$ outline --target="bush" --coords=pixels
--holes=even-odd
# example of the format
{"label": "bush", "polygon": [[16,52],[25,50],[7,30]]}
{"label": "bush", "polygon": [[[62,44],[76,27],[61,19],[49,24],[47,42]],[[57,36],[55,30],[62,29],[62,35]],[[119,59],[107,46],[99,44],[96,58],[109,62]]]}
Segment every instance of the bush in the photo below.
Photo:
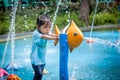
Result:
{"label": "bush", "polygon": [[[118,17],[114,14],[112,14],[108,12],[101,12],[97,14],[96,14],[95,18],[94,25],[98,25],[111,24],[116,24],[118,19]],[[90,15],[89,19],[90,17],[90,24],[92,24],[93,15]]]}
{"label": "bush", "polygon": [[85,23],[81,21],[78,17],[78,12],[74,12],[76,11],[70,13],[70,19],[68,13],[63,13],[65,14],[61,13],[63,14],[58,14],[57,18],[55,22],[55,23],[58,27],[63,28],[68,25],[69,21],[72,20],[75,22],[78,27],[83,26],[85,26]]}
{"label": "bush", "polygon": [[6,23],[0,22],[0,35],[8,33],[9,29],[9,23]]}
{"label": "bush", "polygon": [[16,33],[24,32],[28,32],[32,31],[35,27],[35,23],[37,23],[33,20],[37,20],[33,18],[35,17],[28,17],[27,15],[21,16],[17,15],[16,20]]}
{"label": "bush", "polygon": [[1,16],[0,19],[0,35],[8,33],[10,25],[10,21],[8,17],[5,15],[3,16]]}
{"label": "bush", "polygon": [[[37,16],[44,13],[45,11],[44,7],[43,9],[35,8],[36,9],[29,7],[31,8],[27,8],[23,9],[21,13],[19,12],[17,12],[15,22],[16,20],[15,25],[16,33],[26,32],[33,31],[35,29],[36,21]],[[68,13],[69,13],[69,12],[67,12],[69,10],[64,9],[66,10],[62,10],[58,11],[57,16],[57,17],[54,24],[58,26],[59,28],[63,28],[68,24],[69,20],[73,20],[77,25],[79,27],[84,27],[85,25],[85,23],[79,19],[79,10],[77,9],[69,9],[70,12],[70,16],[70,18]],[[105,12],[98,12],[96,15],[94,25],[99,25],[110,24],[114,24],[118,23],[118,21],[120,18],[120,12],[115,11],[111,12],[107,12],[103,11]],[[10,14],[5,15],[1,16],[0,17],[0,34],[4,34],[8,32],[9,31],[10,21],[11,21],[9,17]],[[54,13],[56,9],[57,8],[53,8],[49,7],[48,9],[50,10],[46,13],[50,16],[51,16],[52,21],[53,19]],[[94,11],[91,11],[91,14],[89,16],[89,25],[93,24],[92,23],[93,18],[93,14],[92,12]],[[26,18],[25,16],[26,14]]]}

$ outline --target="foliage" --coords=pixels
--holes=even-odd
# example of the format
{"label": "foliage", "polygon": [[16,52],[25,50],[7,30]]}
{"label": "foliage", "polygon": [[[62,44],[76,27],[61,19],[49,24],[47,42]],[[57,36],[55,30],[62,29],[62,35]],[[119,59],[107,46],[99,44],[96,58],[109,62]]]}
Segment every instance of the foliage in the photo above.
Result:
{"label": "foliage", "polygon": [[79,28],[79,26],[84,26],[86,24],[84,22],[80,21],[79,17],[78,19],[78,13],[79,15],[78,11],[72,11],[71,13],[70,11],[70,16],[69,18],[69,13],[67,12],[63,13],[59,13],[55,22],[55,26],[56,24],[59,28],[63,28],[68,25],[69,21],[73,20]]}
{"label": "foliage", "polygon": [[[36,18],[39,17],[37,16],[42,14],[46,12],[47,12],[47,13],[51,18],[53,20],[55,9],[56,11],[56,6],[55,8],[51,7],[48,7],[48,11],[45,10],[45,8],[40,6],[41,7],[36,6],[32,7],[33,6],[29,6],[25,8],[23,7],[22,6],[21,10],[18,10],[16,16],[16,26],[15,24],[16,33],[27,32],[33,31],[35,29],[36,23]],[[62,7],[62,8],[60,7],[59,11],[58,11],[56,20],[55,21],[55,25],[56,25],[60,28],[64,28],[69,22],[69,20],[73,20],[77,25],[79,27],[84,27],[85,25],[85,23],[79,19],[79,9],[77,8],[66,8]],[[112,10],[105,11],[106,8],[103,10],[102,6],[99,6],[97,12],[95,19],[94,25],[98,25],[111,24],[117,24],[120,17],[120,12],[117,11],[116,6],[111,9]],[[8,15],[8,13],[1,16],[0,17],[0,34],[4,34],[8,33],[10,24],[10,20],[11,22],[9,15],[10,15],[10,11]],[[89,21],[89,25],[93,24],[92,23],[94,12],[95,4],[91,5],[90,6],[90,10]],[[70,13],[70,18],[69,15],[69,11]]]}
{"label": "foliage", "polygon": [[[116,14],[112,14],[108,12],[101,12],[97,14],[96,13],[94,25],[98,25],[111,24],[117,24],[118,22],[118,18],[117,14],[119,14],[119,12]],[[93,15],[94,14],[90,15],[89,19],[90,17],[90,23],[92,24]]]}
{"label": "foliage", "polygon": [[0,35],[3,34],[4,34],[8,33],[10,24],[9,17],[8,17],[5,15],[1,16],[0,17]]}
{"label": "foliage", "polygon": [[73,12],[75,11],[71,12],[71,20],[73,20],[76,24],[78,27],[84,27],[85,25],[85,23],[81,20],[79,18],[79,12]]}
{"label": "foliage", "polygon": [[22,32],[29,32],[33,30],[34,30],[35,26],[35,20],[37,20],[33,18],[35,17],[28,17],[27,15],[21,16],[17,15],[16,20],[16,31],[17,33]]}

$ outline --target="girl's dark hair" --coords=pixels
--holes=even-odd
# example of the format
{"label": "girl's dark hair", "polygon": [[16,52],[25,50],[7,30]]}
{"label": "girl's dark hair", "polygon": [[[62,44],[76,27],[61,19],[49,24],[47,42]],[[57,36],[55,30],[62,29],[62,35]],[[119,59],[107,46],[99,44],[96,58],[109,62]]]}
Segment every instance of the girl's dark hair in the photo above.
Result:
{"label": "girl's dark hair", "polygon": [[36,25],[39,27],[47,22],[51,22],[50,17],[49,17],[46,15],[41,15],[37,18]]}

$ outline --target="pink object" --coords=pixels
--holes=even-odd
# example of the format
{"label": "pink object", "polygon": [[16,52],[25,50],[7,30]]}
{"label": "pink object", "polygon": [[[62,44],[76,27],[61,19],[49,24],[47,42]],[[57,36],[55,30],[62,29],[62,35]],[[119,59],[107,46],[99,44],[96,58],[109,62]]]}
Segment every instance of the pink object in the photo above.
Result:
{"label": "pink object", "polygon": [[8,72],[1,68],[0,69],[0,77],[2,77],[9,74]]}
{"label": "pink object", "polygon": [[95,42],[91,39],[85,41],[88,43],[92,43]]}

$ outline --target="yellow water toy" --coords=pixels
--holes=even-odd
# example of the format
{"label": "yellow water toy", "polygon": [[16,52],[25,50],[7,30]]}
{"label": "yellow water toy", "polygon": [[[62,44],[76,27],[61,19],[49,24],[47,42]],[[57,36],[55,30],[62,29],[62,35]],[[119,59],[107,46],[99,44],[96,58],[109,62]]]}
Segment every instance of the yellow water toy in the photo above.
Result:
{"label": "yellow water toy", "polygon": [[[55,26],[55,30],[54,28],[55,33],[57,36],[61,33],[58,28],[56,24]],[[55,47],[57,45],[58,41],[59,40],[55,40],[54,43]]]}
{"label": "yellow water toy", "polygon": [[[77,26],[74,21],[71,21],[64,29],[62,33],[66,33],[68,36],[68,45],[71,53],[73,50],[73,49],[79,46],[83,40],[84,37],[81,31]],[[60,34],[60,32],[58,28],[57,27],[56,25],[55,28],[55,34]],[[56,45],[58,41],[56,41],[56,44],[54,45]]]}
{"label": "yellow water toy", "polygon": [[82,42],[84,37],[81,31],[77,26],[74,21],[71,21],[67,30],[66,31],[66,32],[68,36],[68,43],[70,50],[70,52],[72,52],[74,48],[78,47],[81,43]]}

